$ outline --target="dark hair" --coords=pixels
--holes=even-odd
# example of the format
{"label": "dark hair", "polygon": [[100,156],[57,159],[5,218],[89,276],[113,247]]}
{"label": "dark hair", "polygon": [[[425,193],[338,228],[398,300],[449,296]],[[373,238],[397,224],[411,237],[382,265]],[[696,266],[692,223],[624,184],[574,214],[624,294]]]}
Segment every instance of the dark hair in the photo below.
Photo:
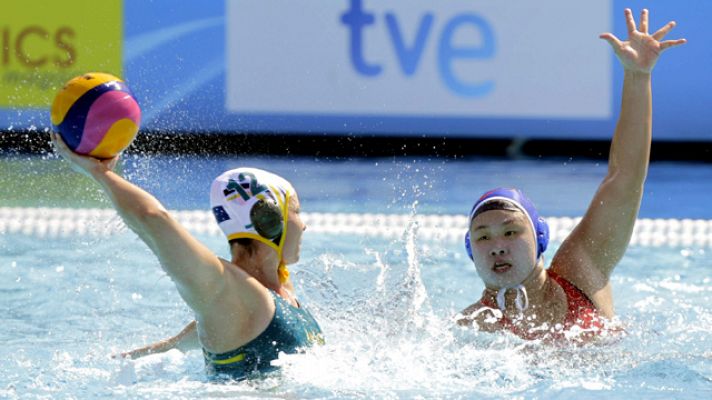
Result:
{"label": "dark hair", "polygon": [[254,239],[248,238],[240,238],[236,239],[233,239],[229,241],[230,245],[237,244],[244,246],[250,246],[252,243]]}
{"label": "dark hair", "polygon": [[254,239],[248,238],[237,238],[239,239],[235,239],[229,240],[229,243],[231,250],[233,246],[238,245],[242,247],[250,255],[252,254],[253,250],[253,245]]}
{"label": "dark hair", "polygon": [[521,209],[519,208],[510,201],[497,199],[497,200],[486,201],[472,216],[471,220],[473,220],[479,215],[487,211],[496,210],[521,211]]}

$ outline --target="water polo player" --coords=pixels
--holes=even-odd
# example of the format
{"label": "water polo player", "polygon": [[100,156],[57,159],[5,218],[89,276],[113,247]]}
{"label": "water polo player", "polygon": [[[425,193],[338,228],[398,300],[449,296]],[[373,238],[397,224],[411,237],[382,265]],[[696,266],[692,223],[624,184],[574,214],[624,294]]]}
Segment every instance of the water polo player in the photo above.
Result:
{"label": "water polo player", "polygon": [[497,189],[487,192],[476,201],[469,215],[469,229],[466,239],[466,249],[486,287],[480,300],[465,309],[457,318],[460,325],[474,324],[482,331],[508,330],[525,339],[590,338],[606,331],[606,321],[615,316],[609,277],[628,246],[639,210],[649,162],[652,122],[651,72],[662,51],[684,43],[684,39],[661,41],[676,24],[672,21],[653,34],[648,34],[648,10],[643,10],[637,29],[631,10],[625,9],[629,39],[623,42],[610,33],[599,35],[611,45],[624,68],[624,81],[620,115],[610,149],[608,171],[581,221],[563,242],[553,258],[549,270],[545,269],[543,255],[548,243],[548,226],[539,216],[532,202],[516,189]]}
{"label": "water polo player", "polygon": [[292,353],[322,339],[320,328],[312,316],[295,300],[286,265],[298,261],[302,234],[305,227],[299,215],[299,200],[291,184],[282,178],[263,170],[244,168],[227,171],[214,180],[211,187],[211,206],[217,222],[230,243],[231,261],[221,259],[196,239],[170,215],[156,198],[113,172],[117,158],[102,160],[73,153],[57,135],[53,133],[52,138],[58,153],[71,163],[73,168],[90,176],[100,184],[125,222],[148,246],[159,259],[162,267],[174,282],[181,297],[195,313],[196,321],[184,329],[180,339],[193,339],[202,346],[208,375],[213,378],[243,379],[255,373],[274,369],[270,362],[278,357],[279,352]]}

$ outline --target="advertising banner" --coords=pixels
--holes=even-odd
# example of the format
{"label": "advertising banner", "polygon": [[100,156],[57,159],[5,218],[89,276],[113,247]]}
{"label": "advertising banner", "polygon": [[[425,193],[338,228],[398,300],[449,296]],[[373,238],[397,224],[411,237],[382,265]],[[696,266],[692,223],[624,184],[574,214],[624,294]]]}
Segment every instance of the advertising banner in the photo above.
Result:
{"label": "advertising banner", "polygon": [[9,1],[3,4],[1,34],[2,49],[0,79],[0,108],[49,107],[58,87],[73,77],[94,70],[122,75],[123,17],[123,3],[119,0],[104,0],[98,8],[97,2],[86,0],[64,0],[60,2],[37,0]]}
{"label": "advertising banner", "polygon": [[178,2],[170,0],[40,1],[9,1],[0,17],[0,130],[49,130],[49,108],[53,95],[70,78],[93,70],[122,76],[142,106],[142,130],[170,134],[179,132],[383,135],[504,138],[607,139],[613,134],[620,104],[623,71],[608,44],[597,36],[609,30],[622,39],[628,37],[622,11],[625,7],[650,8],[652,30],[671,20],[679,22],[669,38],[687,37],[688,43],[663,55],[654,72],[654,140],[712,140],[712,115],[707,110],[712,101],[712,78],[707,70],[712,61],[708,44],[712,39],[705,16],[712,15],[712,1],[692,0],[680,3],[657,0],[630,3],[619,0],[566,1],[416,0],[216,0],[200,2]]}
{"label": "advertising banner", "polygon": [[[362,114],[372,115],[543,118],[609,118],[611,111],[611,52],[598,38],[599,32],[611,30],[610,1],[597,1],[588,7],[586,18],[561,18],[562,15],[577,15],[579,3],[563,0],[532,2],[527,0],[466,2],[459,0],[368,1],[364,0],[337,1],[235,0],[227,3],[227,107],[229,111],[249,113]],[[267,23],[250,23],[256,16]]]}

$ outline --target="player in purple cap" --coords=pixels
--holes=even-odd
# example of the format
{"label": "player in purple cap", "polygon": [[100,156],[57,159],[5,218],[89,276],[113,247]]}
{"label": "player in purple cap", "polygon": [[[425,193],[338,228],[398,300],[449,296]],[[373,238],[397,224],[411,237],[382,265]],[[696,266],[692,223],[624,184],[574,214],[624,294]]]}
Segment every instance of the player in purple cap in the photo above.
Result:
{"label": "player in purple cap", "polygon": [[630,240],[639,209],[649,162],[652,122],[651,72],[661,53],[668,48],[685,43],[685,39],[661,41],[676,23],[670,22],[651,35],[648,30],[648,10],[643,9],[638,28],[630,9],[625,9],[629,39],[623,42],[609,32],[599,36],[612,46],[625,71],[620,115],[610,149],[608,172],[581,221],[563,242],[546,270],[543,255],[548,243],[548,225],[539,216],[532,202],[519,190],[500,188],[487,192],[477,200],[469,215],[470,226],[466,236],[466,249],[485,285],[481,298],[462,312],[458,317],[459,325],[475,325],[482,331],[508,330],[525,339],[557,340],[563,338],[582,340],[596,337],[611,330],[608,322],[614,315],[612,292],[609,280],[611,273],[624,254]]}

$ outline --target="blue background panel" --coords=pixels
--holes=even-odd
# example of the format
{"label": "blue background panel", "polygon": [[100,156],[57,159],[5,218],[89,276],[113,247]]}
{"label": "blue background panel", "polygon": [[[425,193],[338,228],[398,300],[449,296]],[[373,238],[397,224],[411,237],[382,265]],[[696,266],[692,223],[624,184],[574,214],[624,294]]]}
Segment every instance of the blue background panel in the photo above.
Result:
{"label": "blue background panel", "polygon": [[[360,113],[233,113],[226,110],[226,3],[222,1],[190,2],[126,0],[124,4],[124,76],[143,108],[143,130],[170,132],[245,132],[390,135],[416,135],[458,137],[514,137],[568,139],[608,139],[612,133],[620,104],[623,71],[616,59],[612,58],[611,118],[595,119],[413,116],[393,114],[371,115]],[[637,15],[642,6],[651,9],[651,29],[656,29],[672,18],[679,23],[668,38],[686,37],[689,43],[665,54],[655,69],[653,82],[654,92],[654,139],[712,141],[712,114],[708,110],[712,100],[712,80],[708,71],[712,62],[712,34],[707,27],[706,16],[712,15],[712,1],[690,0],[683,3],[664,1],[625,1],[613,0],[610,15],[615,34],[622,38],[627,37],[623,13],[624,7],[631,7]],[[50,126],[48,109],[1,109],[0,114],[0,129],[44,129]],[[579,15],[562,15],[561,18],[585,18],[585,6]],[[343,1],[344,10],[348,9],[349,1]]]}

